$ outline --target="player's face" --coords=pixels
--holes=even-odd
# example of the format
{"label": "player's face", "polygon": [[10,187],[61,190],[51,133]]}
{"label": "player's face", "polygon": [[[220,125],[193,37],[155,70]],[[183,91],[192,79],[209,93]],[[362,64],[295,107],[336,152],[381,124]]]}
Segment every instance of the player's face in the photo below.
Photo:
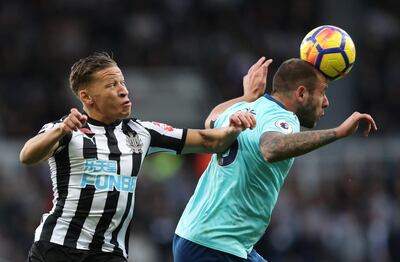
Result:
{"label": "player's face", "polygon": [[108,124],[120,119],[127,118],[131,112],[131,103],[128,96],[129,92],[125,84],[124,76],[118,66],[113,66],[97,72],[93,74],[93,80],[88,85],[86,89],[89,96],[90,97],[89,102],[86,106],[90,111],[88,116],[92,116],[97,120],[101,121]]}
{"label": "player's face", "polygon": [[324,116],[324,109],[328,107],[329,103],[328,99],[326,95],[326,91],[328,86],[326,79],[322,76],[320,76],[316,87],[313,92],[308,98],[304,106],[299,108],[297,112],[298,117],[301,125],[307,128],[311,128],[315,127],[320,118]]}

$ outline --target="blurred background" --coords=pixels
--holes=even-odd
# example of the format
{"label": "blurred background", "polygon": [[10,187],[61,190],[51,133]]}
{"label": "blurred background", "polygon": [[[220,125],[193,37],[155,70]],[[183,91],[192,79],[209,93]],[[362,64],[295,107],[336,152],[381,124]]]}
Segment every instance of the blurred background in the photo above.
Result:
{"label": "blurred background", "polygon": [[[400,261],[400,141],[399,137],[400,87],[400,8],[396,0],[347,0],[345,5],[333,0],[246,1],[242,0],[167,0],[163,1],[69,0],[37,1],[1,0],[0,8],[0,261],[25,261],[42,214],[51,209],[52,189],[47,163],[29,167],[22,166],[18,160],[19,151],[26,140],[37,133],[43,124],[59,119],[74,106],[81,108],[68,86],[69,69],[75,61],[96,51],[106,51],[112,53],[125,74],[133,103],[133,117],[163,122],[179,127],[201,128],[209,111],[220,102],[242,94],[242,78],[250,66],[262,55],[275,59],[270,67],[268,87],[279,64],[286,59],[299,56],[299,45],[305,34],[317,25],[330,24],[341,27],[351,35],[357,48],[356,64],[348,77],[331,83],[328,93],[330,107],[317,128],[334,127],[355,110],[367,112],[375,117],[379,130],[367,139],[357,135],[298,158],[282,190],[268,230],[257,245],[257,251],[270,261]],[[131,231],[130,262],[171,262],[171,242],[175,226],[208,159],[202,155],[173,156],[162,154],[146,159],[137,186],[135,213]]]}

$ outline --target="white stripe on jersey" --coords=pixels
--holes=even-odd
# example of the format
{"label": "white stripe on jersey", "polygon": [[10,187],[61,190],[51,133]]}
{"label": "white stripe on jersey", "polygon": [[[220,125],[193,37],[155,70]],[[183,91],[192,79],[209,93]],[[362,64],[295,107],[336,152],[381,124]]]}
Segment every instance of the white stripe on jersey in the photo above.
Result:
{"label": "white stripe on jersey", "polygon": [[[92,214],[91,219],[86,219],[84,223],[77,242],[77,249],[89,249],[89,246],[95,233],[95,229],[101,217],[106,202],[107,196],[108,191],[104,191],[96,189],[95,194],[90,211],[90,214]],[[110,152],[107,143],[107,139],[104,127],[97,126],[88,124],[91,130],[96,133],[95,140],[98,151],[97,152],[97,158],[100,160],[109,160],[108,156]],[[106,250],[107,252],[111,252],[114,250]],[[101,151],[98,150],[101,148]]]}

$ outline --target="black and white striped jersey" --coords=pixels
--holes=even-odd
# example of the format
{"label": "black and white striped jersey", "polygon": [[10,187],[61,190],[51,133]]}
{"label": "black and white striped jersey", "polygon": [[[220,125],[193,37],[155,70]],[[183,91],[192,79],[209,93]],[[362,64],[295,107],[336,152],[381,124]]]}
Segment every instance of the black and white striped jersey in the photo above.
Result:
{"label": "black and white striped jersey", "polygon": [[[127,257],[128,253],[129,229],[133,214],[136,182],[140,168],[145,156],[157,152],[167,152],[179,154],[184,146],[187,130],[174,128],[170,126],[156,122],[146,122],[133,119],[127,119],[108,125],[89,118],[84,127],[60,140],[60,146],[48,161],[50,169],[54,195],[52,210],[48,213],[44,214],[41,222],[35,233],[35,241],[41,240],[79,249],[96,251],[111,252]],[[39,133],[47,132],[59,124],[63,119],[44,125]]]}

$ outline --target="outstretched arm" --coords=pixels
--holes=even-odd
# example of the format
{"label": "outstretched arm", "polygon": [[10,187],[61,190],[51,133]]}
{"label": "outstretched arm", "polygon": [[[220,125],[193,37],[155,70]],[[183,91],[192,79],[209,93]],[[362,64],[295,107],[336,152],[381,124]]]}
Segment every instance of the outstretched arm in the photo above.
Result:
{"label": "outstretched arm", "polygon": [[244,95],[230,100],[229,100],[218,105],[213,109],[207,118],[205,122],[205,128],[211,128],[211,122],[215,121],[221,113],[225,111],[229,107],[236,103],[241,102],[250,102],[254,101],[264,94],[266,87],[267,76],[268,70],[268,66],[272,63],[272,59],[265,60],[267,59],[265,57],[261,57],[254,65],[252,65],[247,74],[244,76],[243,81]]}
{"label": "outstretched arm", "polygon": [[27,141],[23,147],[20,153],[20,161],[25,164],[29,165],[34,164],[47,159],[52,155],[59,145],[59,140],[67,134],[77,130],[85,124],[87,117],[78,112],[78,110],[73,108],[68,116],[56,127],[47,132],[39,134],[32,138]]}
{"label": "outstretched arm", "polygon": [[368,136],[372,128],[376,132],[377,127],[371,115],[355,112],[339,126],[332,129],[313,131],[306,131],[293,134],[285,135],[278,132],[265,132],[260,139],[260,146],[264,159],[270,162],[275,162],[302,155],[307,153],[332,142],[338,139],[353,135],[357,130],[360,122],[365,122],[367,125],[364,131],[364,136]]}
{"label": "outstretched arm", "polygon": [[235,140],[240,133],[247,128],[254,128],[256,125],[256,120],[253,114],[246,112],[238,112],[230,116],[230,122],[228,127],[211,129],[205,129],[201,130],[195,129],[189,129],[187,135],[184,147],[182,151],[183,154],[188,153],[221,153],[228,149]]}

